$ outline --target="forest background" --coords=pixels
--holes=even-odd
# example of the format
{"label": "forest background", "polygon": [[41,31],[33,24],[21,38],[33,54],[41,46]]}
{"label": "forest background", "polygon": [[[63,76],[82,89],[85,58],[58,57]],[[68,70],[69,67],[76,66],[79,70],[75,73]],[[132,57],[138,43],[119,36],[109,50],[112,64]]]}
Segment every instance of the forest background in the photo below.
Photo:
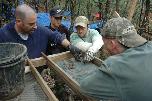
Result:
{"label": "forest background", "polygon": [[82,15],[83,15],[89,18],[90,22],[94,21],[95,16],[97,13],[100,14],[100,19],[97,20],[102,20],[106,21],[114,16],[115,12],[114,14],[115,10],[121,17],[125,17],[129,19],[136,27],[136,30],[137,28],[139,34],[143,36],[149,40],[151,40],[152,38],[152,0],[0,0],[0,24],[1,26],[6,23],[8,22],[14,17],[13,12],[15,11],[15,7],[20,4],[24,3],[28,4],[33,7],[36,11],[37,12],[49,12],[50,9],[55,6],[59,6],[65,10],[70,12],[71,22],[72,23],[77,16]]}

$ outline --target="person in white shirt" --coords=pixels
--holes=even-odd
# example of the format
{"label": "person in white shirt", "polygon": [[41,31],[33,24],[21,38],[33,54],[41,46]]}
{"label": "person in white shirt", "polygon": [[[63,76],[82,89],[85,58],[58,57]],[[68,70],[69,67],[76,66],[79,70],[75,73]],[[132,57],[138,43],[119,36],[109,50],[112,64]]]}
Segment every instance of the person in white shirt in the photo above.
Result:
{"label": "person in white shirt", "polygon": [[88,20],[85,16],[78,16],[75,20],[74,25],[76,29],[76,32],[73,32],[70,37],[70,40],[71,44],[82,50],[85,54],[83,58],[83,61],[88,62],[94,59],[95,53],[97,53],[102,46],[103,46],[103,42],[102,37],[99,33],[99,32],[93,29],[88,28],[89,21]]}

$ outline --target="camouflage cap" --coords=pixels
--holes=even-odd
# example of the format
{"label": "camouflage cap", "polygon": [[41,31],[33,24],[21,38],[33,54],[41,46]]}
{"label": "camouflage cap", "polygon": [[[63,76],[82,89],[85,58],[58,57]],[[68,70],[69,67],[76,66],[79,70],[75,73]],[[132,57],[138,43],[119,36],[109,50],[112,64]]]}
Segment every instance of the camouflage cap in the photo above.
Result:
{"label": "camouflage cap", "polygon": [[78,16],[75,20],[75,25],[74,23],[75,27],[78,26],[87,27],[87,26],[89,23],[88,19],[84,16]]}
{"label": "camouflage cap", "polygon": [[130,21],[125,18],[117,17],[119,18],[115,18],[111,19],[108,21],[107,22],[104,27],[102,31],[103,31],[102,36],[104,37],[115,38],[123,45],[129,47],[136,47],[141,45],[145,43],[146,41],[147,43],[147,40],[139,35],[138,33],[137,35],[137,32],[134,26]]}

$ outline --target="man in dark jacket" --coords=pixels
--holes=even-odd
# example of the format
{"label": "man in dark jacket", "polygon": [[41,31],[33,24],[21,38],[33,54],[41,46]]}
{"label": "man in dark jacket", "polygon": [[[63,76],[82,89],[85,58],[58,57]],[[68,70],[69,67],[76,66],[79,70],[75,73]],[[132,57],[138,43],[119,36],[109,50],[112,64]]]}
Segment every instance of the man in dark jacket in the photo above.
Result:
{"label": "man in dark jacket", "polygon": [[[49,28],[51,31],[55,32],[60,33],[69,40],[70,40],[70,32],[67,27],[62,24],[61,23],[63,14],[63,10],[57,6],[56,6],[50,10],[50,18],[51,22]],[[47,50],[48,54],[54,54],[66,51],[68,50],[64,47],[60,45],[54,44],[53,45],[51,41],[49,41],[48,48]]]}

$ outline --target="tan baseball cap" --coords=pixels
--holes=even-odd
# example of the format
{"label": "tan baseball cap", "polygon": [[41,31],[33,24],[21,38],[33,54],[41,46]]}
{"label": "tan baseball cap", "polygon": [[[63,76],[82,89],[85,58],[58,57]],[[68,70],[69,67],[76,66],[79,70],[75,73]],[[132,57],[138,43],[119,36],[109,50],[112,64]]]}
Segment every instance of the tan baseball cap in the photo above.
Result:
{"label": "tan baseball cap", "polygon": [[89,23],[88,18],[87,18],[84,16],[78,16],[75,20],[75,24],[74,22],[75,27],[78,26],[87,27],[87,26]]}
{"label": "tan baseball cap", "polygon": [[103,31],[102,36],[106,38],[106,37],[109,38],[107,37],[115,38],[123,45],[129,47],[136,47],[141,45],[145,43],[146,41],[147,43],[147,40],[139,35],[138,33],[137,35],[137,32],[134,26],[128,19],[120,17],[116,18],[113,18],[107,21],[107,22],[104,27],[102,31],[102,33]]}

